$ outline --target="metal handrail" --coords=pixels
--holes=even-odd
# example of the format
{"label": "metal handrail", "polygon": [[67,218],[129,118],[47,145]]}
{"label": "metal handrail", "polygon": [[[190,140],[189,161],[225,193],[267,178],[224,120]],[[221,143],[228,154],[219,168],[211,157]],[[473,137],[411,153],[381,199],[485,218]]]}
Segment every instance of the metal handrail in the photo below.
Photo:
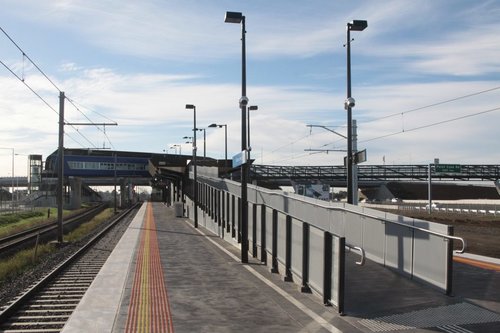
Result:
{"label": "metal handrail", "polygon": [[[370,218],[378,220],[382,222],[387,222],[406,227],[424,232],[448,239],[462,241],[462,249],[454,251],[456,253],[464,253],[466,249],[466,242],[463,238],[455,236],[449,235],[418,227],[390,220],[362,212],[355,211],[344,206],[342,207],[335,207],[330,205],[326,205],[319,203],[314,203],[314,205],[322,207],[327,209],[345,212],[353,213],[361,216]],[[288,196],[290,195],[284,192],[278,193],[272,190],[268,190],[260,187],[257,190],[257,187],[249,184],[248,187],[253,188],[257,191],[271,195]],[[306,199],[298,195],[294,195],[294,200],[300,201],[311,204],[310,200],[306,200]],[[221,180],[221,179],[210,177],[203,177],[206,178],[211,178],[217,182]],[[235,185],[239,185],[239,183],[233,181],[227,180],[223,181],[235,183]]]}
{"label": "metal handrail", "polygon": [[[448,239],[457,240],[462,242],[462,249],[454,251],[457,253],[464,253],[466,249],[466,241],[464,238],[445,234],[430,230],[394,221],[375,216],[361,212],[351,210],[344,207],[344,209],[336,209],[338,210],[345,211],[366,217],[378,220],[384,223],[388,222],[391,223],[416,230],[442,237]],[[336,207],[331,207],[334,209]]]}
{"label": "metal handrail", "polygon": [[[455,236],[445,234],[422,228],[402,223],[386,219],[376,216],[362,212],[355,211],[345,207],[335,207],[314,203],[318,206],[329,209],[353,213],[361,216],[370,218],[378,220],[382,222],[387,222],[395,224],[417,230],[438,236],[449,239],[457,240],[462,242],[462,249],[454,251],[456,253],[464,253],[466,249],[466,242],[463,238]],[[268,191],[260,189],[258,190],[267,194],[276,195],[280,195],[280,194],[272,191]],[[294,199],[300,201],[310,203],[308,200],[303,200],[302,198],[294,196]]]}
{"label": "metal handrail", "polygon": [[350,244],[345,244],[345,246],[349,251],[353,250],[357,250],[361,253],[358,254],[361,256],[361,260],[354,263],[357,265],[363,266],[365,263],[365,251],[361,247],[349,245]]}

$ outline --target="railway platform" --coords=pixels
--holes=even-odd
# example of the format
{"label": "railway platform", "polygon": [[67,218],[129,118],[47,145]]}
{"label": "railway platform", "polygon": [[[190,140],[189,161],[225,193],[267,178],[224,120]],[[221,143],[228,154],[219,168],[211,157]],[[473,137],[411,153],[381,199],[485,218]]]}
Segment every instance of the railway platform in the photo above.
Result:
{"label": "railway platform", "polygon": [[239,249],[202,227],[195,229],[189,219],[176,217],[173,207],[167,207],[160,203],[144,203],[105,265],[65,326],[62,332],[347,332],[462,332],[500,332],[500,261],[491,260],[480,267],[470,265],[483,261],[476,257],[462,257],[455,262],[453,281],[453,295],[449,296],[415,281],[406,279],[368,260],[364,266],[356,265],[357,256],[348,252],[346,260],[345,313],[341,316],[333,308],[324,306],[321,298],[313,294],[301,293],[298,284],[284,281],[282,276],[270,272],[269,268],[251,257],[248,264],[240,264]]}

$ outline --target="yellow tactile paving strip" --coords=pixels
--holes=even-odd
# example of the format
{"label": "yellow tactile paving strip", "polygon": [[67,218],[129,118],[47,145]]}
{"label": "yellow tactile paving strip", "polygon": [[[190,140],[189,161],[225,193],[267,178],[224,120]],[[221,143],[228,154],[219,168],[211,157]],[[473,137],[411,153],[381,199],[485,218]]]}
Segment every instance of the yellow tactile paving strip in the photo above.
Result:
{"label": "yellow tactile paving strip", "polygon": [[152,204],[148,203],[145,220],[137,255],[135,274],[127,318],[126,333],[174,332],[171,314],[163,272],[158,245],[156,227],[153,215]]}

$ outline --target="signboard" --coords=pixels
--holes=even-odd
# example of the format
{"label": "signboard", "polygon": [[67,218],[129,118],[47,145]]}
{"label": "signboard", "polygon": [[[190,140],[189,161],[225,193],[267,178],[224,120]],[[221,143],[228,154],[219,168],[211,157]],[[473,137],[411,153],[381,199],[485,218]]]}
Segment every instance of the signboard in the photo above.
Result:
{"label": "signboard", "polygon": [[[363,150],[353,154],[353,164],[358,164],[366,161],[367,159],[366,149]],[[345,156],[344,159],[344,166],[347,166],[347,156]]]}
{"label": "signboard", "polygon": [[326,184],[321,184],[318,180],[316,183],[300,184],[292,183],[295,193],[309,197],[321,200],[330,201],[330,185]]}
{"label": "signboard", "polygon": [[461,173],[461,165],[457,164],[435,164],[435,172],[438,173]]}
{"label": "signboard", "polygon": [[247,162],[247,157],[246,150],[245,150],[233,156],[232,161],[232,167],[234,168],[238,167]]}

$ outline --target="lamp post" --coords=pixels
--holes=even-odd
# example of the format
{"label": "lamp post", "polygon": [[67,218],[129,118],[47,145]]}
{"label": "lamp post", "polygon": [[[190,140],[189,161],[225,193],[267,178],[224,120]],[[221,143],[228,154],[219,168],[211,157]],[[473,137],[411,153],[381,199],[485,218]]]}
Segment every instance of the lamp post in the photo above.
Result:
{"label": "lamp post", "polygon": [[196,157],[197,155],[196,136],[197,129],[196,124],[196,106],[191,104],[186,104],[186,109],[192,109],[193,111],[193,134],[194,132],[192,139],[193,139],[192,143],[193,151],[193,162],[194,184],[194,228],[198,228],[198,204],[197,181],[197,168]]}
{"label": "lamp post", "polygon": [[368,26],[367,21],[363,20],[354,20],[351,22],[347,23],[346,29],[347,35],[346,48],[347,46],[347,98],[344,105],[347,112],[347,193],[348,197],[347,198],[349,204],[353,204],[353,153],[352,130],[352,108],[355,104],[355,100],[351,97],[351,63],[350,46],[351,42],[350,31],[362,31]]}
{"label": "lamp post", "polygon": [[258,106],[256,105],[252,105],[248,107],[247,118],[247,130],[248,144],[247,144],[249,152],[248,153],[248,158],[250,161],[250,155],[252,148],[251,149],[250,132],[250,111],[254,111],[258,110]]}
{"label": "lamp post", "polygon": [[221,128],[224,127],[225,133],[225,161],[224,165],[227,166],[226,163],[227,165],[227,124],[216,124],[214,123],[210,125],[207,127],[213,128],[217,127]]}
{"label": "lamp post", "polygon": [[[176,144],[171,146],[170,145],[169,149],[174,149],[174,153],[177,154],[178,154],[177,151],[177,147],[181,148],[181,145]],[[180,153],[179,154],[180,156]]]}
{"label": "lamp post", "polygon": [[[247,154],[246,114],[247,110],[248,99],[246,95],[246,43],[245,36],[246,32],[245,23],[245,16],[240,12],[231,12],[227,11],[225,15],[225,23],[234,23],[241,24],[242,42],[242,88],[241,97],[239,102],[241,110],[242,136],[241,142],[242,154]],[[241,225],[241,263],[248,263],[248,216],[247,187],[248,165],[246,158],[241,165],[241,213],[240,217]]]}
{"label": "lamp post", "polygon": [[204,128],[198,128],[195,130],[199,131],[203,131],[204,145],[204,153],[203,155],[205,159],[206,157],[206,129]]}

